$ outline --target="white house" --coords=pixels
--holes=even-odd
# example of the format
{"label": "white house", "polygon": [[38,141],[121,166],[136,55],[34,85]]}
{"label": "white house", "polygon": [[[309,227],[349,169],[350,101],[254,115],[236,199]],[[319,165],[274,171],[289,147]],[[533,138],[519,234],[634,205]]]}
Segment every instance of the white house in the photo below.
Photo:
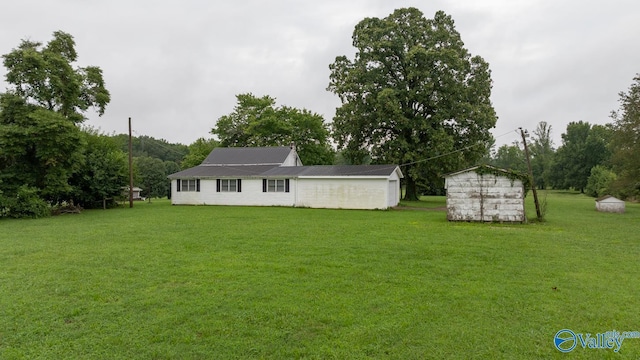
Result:
{"label": "white house", "polygon": [[400,180],[403,176],[398,166],[392,165],[303,166],[294,147],[239,147],[237,148],[215,148],[201,165],[170,175],[171,183],[171,200],[173,205],[238,205],[261,206],[289,206],[319,208],[369,209],[384,209],[397,205],[400,199]]}
{"label": "white house", "polygon": [[513,222],[522,222],[526,221],[524,205],[524,199],[525,191],[523,183],[523,177],[508,171],[484,165],[474,167],[445,176],[445,188],[447,192],[447,218],[451,221]]}
{"label": "white house", "polygon": [[596,199],[596,209],[601,212],[624,213],[625,211],[625,202],[612,196],[609,195]]}

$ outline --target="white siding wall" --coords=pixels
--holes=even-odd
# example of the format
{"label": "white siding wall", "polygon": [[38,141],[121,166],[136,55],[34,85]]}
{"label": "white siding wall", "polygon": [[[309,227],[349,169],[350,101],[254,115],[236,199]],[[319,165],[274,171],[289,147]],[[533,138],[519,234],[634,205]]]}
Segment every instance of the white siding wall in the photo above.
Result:
{"label": "white siding wall", "polygon": [[386,209],[388,206],[387,196],[389,187],[387,179],[357,179],[335,178],[299,178],[297,185],[297,197],[296,206],[318,208],[366,209]]}
{"label": "white siding wall", "polygon": [[524,200],[524,188],[521,180],[512,180],[506,177],[497,176],[490,174],[479,175],[473,171],[466,172],[447,177],[445,186],[447,190],[447,216],[449,220],[460,221],[484,221],[517,222],[525,221]]}
{"label": "white siding wall", "polygon": [[172,180],[171,184],[172,188],[172,204],[177,205],[235,205],[258,206],[293,206],[295,202],[295,180],[290,180],[290,192],[262,192],[262,179],[242,179],[241,192],[216,192],[216,179],[201,179],[200,184],[201,192],[192,192],[176,191],[177,180]]}
{"label": "white siding wall", "polygon": [[299,159],[299,157],[296,152],[297,151],[291,151],[281,166],[302,166],[302,164]]}
{"label": "white siding wall", "polygon": [[172,180],[172,205],[235,205],[258,206],[294,206],[318,208],[369,209],[385,209],[391,206],[396,206],[400,200],[399,177],[394,172],[389,179],[383,177],[366,179],[331,177],[314,177],[295,179],[290,179],[290,191],[277,193],[268,192],[262,193],[262,178],[242,179],[242,192],[216,192],[216,179],[200,179],[200,192],[192,192],[176,191],[177,180]]}

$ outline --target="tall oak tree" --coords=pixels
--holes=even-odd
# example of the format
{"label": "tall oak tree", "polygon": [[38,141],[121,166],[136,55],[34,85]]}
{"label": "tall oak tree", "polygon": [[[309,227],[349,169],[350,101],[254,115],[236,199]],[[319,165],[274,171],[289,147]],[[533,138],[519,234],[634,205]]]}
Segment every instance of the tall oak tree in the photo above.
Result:
{"label": "tall oak tree", "polygon": [[349,163],[363,163],[370,155],[373,162],[402,164],[406,180],[405,199],[414,200],[418,198],[417,184],[421,183],[432,189],[442,186],[442,175],[472,164],[486,154],[492,140],[489,130],[495,126],[496,116],[490,100],[491,84],[489,64],[479,56],[472,56],[465,47],[451,17],[439,10],[432,19],[428,19],[416,8],[397,9],[386,18],[366,18],[356,25],[353,35],[353,45],[357,50],[354,60],[339,55],[330,66],[331,74],[328,89],[339,96],[343,105],[337,109],[333,124],[333,136]]}

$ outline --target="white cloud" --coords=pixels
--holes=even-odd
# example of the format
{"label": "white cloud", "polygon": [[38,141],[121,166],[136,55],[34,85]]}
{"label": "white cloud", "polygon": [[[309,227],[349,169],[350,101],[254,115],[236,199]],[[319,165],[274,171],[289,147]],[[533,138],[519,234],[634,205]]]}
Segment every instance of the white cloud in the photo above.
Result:
{"label": "white cloud", "polygon": [[[551,122],[557,142],[569,121],[608,122],[609,112],[617,107],[617,93],[627,88],[638,71],[640,49],[635,45],[639,27],[640,2],[615,0],[604,3],[540,0],[517,1],[497,0],[424,2],[415,0],[388,1],[376,0],[308,2],[289,0],[267,2],[252,0],[230,2],[186,1],[124,1],[92,2],[73,0],[50,2],[24,0],[3,6],[3,31],[0,35],[0,53],[6,54],[24,38],[46,42],[54,30],[63,30],[75,36],[81,66],[96,65],[102,68],[113,99],[102,119],[90,113],[88,123],[106,131],[127,132],[127,117],[133,117],[136,132],[187,144],[200,137],[207,137],[217,118],[233,110],[236,94],[248,92],[276,97],[279,104],[304,108],[323,114],[329,121],[339,103],[337,97],[326,91],[329,80],[329,64],[339,55],[353,56],[351,37],[354,25],[365,17],[385,17],[398,7],[416,6],[429,18],[440,8],[452,16],[465,44],[473,54],[483,56],[490,64],[494,86],[492,100],[499,117],[495,135],[514,133],[497,139],[499,143],[509,143],[518,138],[512,130],[520,126],[531,129],[541,120]],[[4,78],[5,69],[1,67],[0,76]]]}

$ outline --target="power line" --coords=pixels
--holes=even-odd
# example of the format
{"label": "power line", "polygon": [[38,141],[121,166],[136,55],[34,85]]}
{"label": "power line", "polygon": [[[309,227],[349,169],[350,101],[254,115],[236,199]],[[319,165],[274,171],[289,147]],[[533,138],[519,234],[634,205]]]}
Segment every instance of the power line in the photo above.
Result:
{"label": "power line", "polygon": [[[399,167],[411,165],[428,161],[440,158],[446,156],[464,151],[478,146],[483,146],[487,144],[481,143],[476,144],[467,146],[463,148],[459,149],[446,153],[434,156],[429,158],[423,159],[408,163],[397,165]],[[377,171],[380,169],[370,169],[352,173],[350,174],[363,174]],[[512,131],[510,131],[505,133],[495,137],[495,138],[499,138],[508,135],[510,135]],[[517,134],[517,128],[515,131]]]}
{"label": "power line", "polygon": [[[471,145],[455,150],[442,154],[427,158],[411,162],[398,165],[396,166],[407,166],[416,164],[432,160],[451,155],[457,153],[462,152],[475,147],[480,146],[484,146],[487,144],[478,142],[480,143]],[[161,142],[156,139],[152,143],[158,146],[175,154],[180,155],[184,155],[181,153],[174,149],[167,146]],[[503,134],[499,135],[495,137],[496,139],[511,134],[512,130]],[[139,136],[147,136],[139,134],[136,130],[132,130],[139,138],[142,142],[143,141]],[[370,172],[376,170],[367,170],[361,172],[364,173]],[[514,129],[513,132],[518,133],[518,129]]]}
{"label": "power line", "polygon": [[[476,144],[467,146],[463,148],[459,149],[446,153],[438,155],[428,158],[412,162],[399,165],[397,166],[407,166],[436,159],[453,154],[464,151],[479,146],[484,146],[487,144],[483,143],[478,143]],[[495,138],[498,138],[511,134],[511,131],[508,132],[500,135]],[[517,129],[513,131],[517,131]]]}

